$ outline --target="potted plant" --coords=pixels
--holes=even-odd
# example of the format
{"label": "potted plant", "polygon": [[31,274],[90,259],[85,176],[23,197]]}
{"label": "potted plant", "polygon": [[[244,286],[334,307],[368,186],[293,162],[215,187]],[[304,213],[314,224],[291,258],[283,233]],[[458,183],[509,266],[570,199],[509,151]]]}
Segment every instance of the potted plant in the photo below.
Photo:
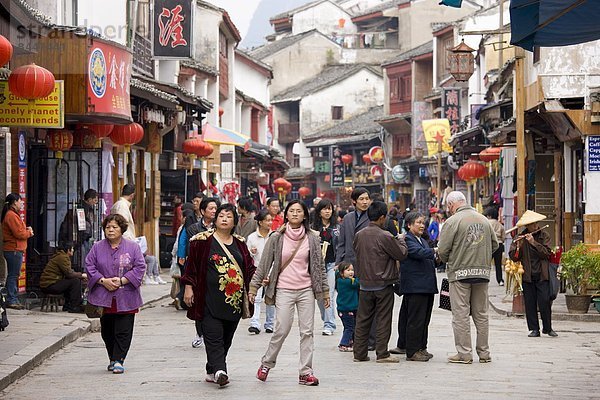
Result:
{"label": "potted plant", "polygon": [[567,308],[570,313],[576,313],[580,314],[587,313],[590,305],[592,296],[588,294],[588,288],[600,284],[600,254],[594,251],[589,247],[582,243],[573,247],[568,251],[563,253],[561,259],[561,278],[565,280],[567,288],[574,293],[570,295],[565,295]]}

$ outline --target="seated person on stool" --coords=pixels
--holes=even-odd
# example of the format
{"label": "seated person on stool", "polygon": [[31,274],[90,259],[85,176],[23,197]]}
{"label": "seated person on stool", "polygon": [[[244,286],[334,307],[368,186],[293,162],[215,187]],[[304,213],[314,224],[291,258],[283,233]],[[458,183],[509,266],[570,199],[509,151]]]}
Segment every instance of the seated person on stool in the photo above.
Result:
{"label": "seated person on stool", "polygon": [[47,294],[64,295],[65,299],[63,310],[74,313],[83,312],[82,304],[81,285],[81,280],[87,280],[87,274],[73,271],[70,257],[73,256],[74,250],[73,242],[65,242],[60,244],[57,252],[49,261],[42,273],[40,280],[40,286],[43,293]]}

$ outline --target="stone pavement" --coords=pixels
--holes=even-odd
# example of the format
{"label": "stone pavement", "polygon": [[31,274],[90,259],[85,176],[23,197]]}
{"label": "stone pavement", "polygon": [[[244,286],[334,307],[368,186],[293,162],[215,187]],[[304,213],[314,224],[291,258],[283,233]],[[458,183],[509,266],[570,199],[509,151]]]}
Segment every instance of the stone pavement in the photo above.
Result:
{"label": "stone pavement", "polygon": [[[264,398],[270,394],[287,398],[313,398],[306,391],[317,391],[314,396],[336,398],[363,398],[370,395],[399,396],[405,393],[414,398],[434,398],[451,394],[459,398],[596,398],[600,385],[594,370],[600,367],[599,325],[579,320],[566,321],[557,317],[554,326],[560,337],[528,338],[524,318],[510,318],[498,313],[490,313],[490,340],[493,363],[466,366],[447,364],[446,357],[454,353],[450,313],[436,308],[431,319],[429,351],[436,355],[429,363],[410,363],[402,360],[400,364],[353,363],[351,354],[337,352],[340,335],[339,329],[333,337],[320,336],[318,315],[315,320],[315,372],[322,382],[319,388],[306,388],[297,384],[298,340],[297,331],[294,327],[266,384],[257,381],[254,377],[261,356],[267,346],[269,335],[264,333],[254,336],[247,333],[247,320],[240,323],[229,359],[231,385],[220,390],[202,381],[205,354],[203,349],[192,349],[190,344],[194,334],[193,324],[168,304],[169,285],[142,287],[146,305],[136,321],[134,340],[126,365],[129,370],[121,377],[105,372],[106,354],[97,328],[98,320],[89,321],[84,315],[10,310],[10,326],[0,334],[0,399],[75,398],[102,398],[116,395],[127,398],[211,398],[215,397]],[[505,288],[490,283],[490,300],[492,307],[506,314],[511,311],[511,304],[501,302]],[[562,311],[560,300],[563,295],[559,295],[554,311]],[[395,325],[400,301],[396,301]],[[396,342],[395,328],[390,342]],[[597,314],[594,309],[589,315]]]}

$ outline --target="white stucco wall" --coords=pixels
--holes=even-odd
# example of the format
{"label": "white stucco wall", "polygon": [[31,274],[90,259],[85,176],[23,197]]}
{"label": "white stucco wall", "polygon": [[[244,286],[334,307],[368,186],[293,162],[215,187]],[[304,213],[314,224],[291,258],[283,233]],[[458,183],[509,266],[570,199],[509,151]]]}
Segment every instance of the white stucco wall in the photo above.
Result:
{"label": "white stucco wall", "polygon": [[195,59],[218,70],[219,60],[219,26],[222,20],[222,14],[214,10],[201,7],[197,7],[195,11],[194,28],[194,59]]}
{"label": "white stucco wall", "polygon": [[108,39],[119,43],[125,45],[127,37],[127,20],[126,1],[122,0],[108,0],[100,1],[78,0],[77,26],[85,26],[99,32]]}
{"label": "white stucco wall", "polygon": [[240,56],[236,55],[234,76],[235,88],[241,91],[246,95],[254,98],[264,105],[268,105],[270,103],[269,92],[269,78],[260,72],[248,66],[245,62],[240,60]]}
{"label": "white stucco wall", "polygon": [[300,130],[302,135],[318,130],[322,129],[334,123],[331,117],[331,106],[343,106],[344,119],[363,112],[374,106],[382,105],[384,100],[384,91],[383,78],[366,69],[364,69],[335,85],[308,96],[304,97],[301,101]]}
{"label": "white stucco wall", "polygon": [[[298,12],[293,15],[293,21],[292,32],[294,35],[314,29],[316,29],[327,35],[333,32],[342,33],[356,33],[356,26],[352,23],[350,14],[329,2],[324,2],[305,10]],[[345,19],[344,29],[339,27],[339,19]]]}

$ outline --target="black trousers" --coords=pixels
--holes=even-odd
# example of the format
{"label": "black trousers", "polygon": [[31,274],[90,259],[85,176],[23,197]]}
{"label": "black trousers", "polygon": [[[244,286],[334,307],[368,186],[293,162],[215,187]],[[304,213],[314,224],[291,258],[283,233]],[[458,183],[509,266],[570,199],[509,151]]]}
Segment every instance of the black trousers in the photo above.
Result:
{"label": "black trousers", "polygon": [[239,322],[239,320],[233,321],[225,320],[214,317],[206,308],[203,319],[201,322],[207,358],[206,369],[207,374],[213,374],[220,370],[227,372],[226,358]]}
{"label": "black trousers", "polygon": [[105,314],[100,318],[101,326],[101,335],[106,347],[110,361],[117,361],[122,362],[125,360],[131,344],[133,333],[135,314]]}
{"label": "black trousers", "polygon": [[544,281],[522,282],[527,324],[529,330],[540,330],[538,316],[538,308],[539,310],[542,321],[543,332],[546,333],[552,330],[551,317],[551,306],[549,286],[549,281]]}
{"label": "black trousers", "polygon": [[202,329],[202,321],[200,320],[196,320],[195,323],[196,332],[199,337],[201,337],[203,336]]}
{"label": "black trousers", "polygon": [[407,321],[408,317],[407,310],[407,302],[406,297],[403,296],[401,307],[399,312],[398,325],[398,334],[397,347],[401,349],[406,349],[406,339]]}
{"label": "black trousers", "polygon": [[504,244],[499,242],[499,246],[497,250],[492,254],[494,262],[497,282],[499,283],[504,281],[503,276],[503,270],[502,261],[504,249]]}
{"label": "black trousers", "polygon": [[431,318],[434,300],[434,294],[404,294],[403,306],[406,301],[407,324],[406,327],[406,357],[412,357],[417,351],[427,348],[428,334],[428,328]]}
{"label": "black trousers", "polygon": [[354,358],[359,359],[366,359],[368,352],[368,343],[369,333],[376,314],[377,316],[376,339],[376,349],[377,359],[386,358],[390,356],[388,349],[388,344],[391,334],[391,326],[394,301],[394,295],[393,286],[391,285],[384,289],[377,291],[366,291],[360,290],[356,325],[355,329],[354,352]]}
{"label": "black trousers", "polygon": [[64,295],[65,299],[65,304],[66,308],[70,309],[75,308],[81,305],[82,301],[81,290],[81,280],[77,278],[72,278],[70,279],[64,279],[53,284],[45,288],[42,288],[41,291],[48,294],[60,294]]}

